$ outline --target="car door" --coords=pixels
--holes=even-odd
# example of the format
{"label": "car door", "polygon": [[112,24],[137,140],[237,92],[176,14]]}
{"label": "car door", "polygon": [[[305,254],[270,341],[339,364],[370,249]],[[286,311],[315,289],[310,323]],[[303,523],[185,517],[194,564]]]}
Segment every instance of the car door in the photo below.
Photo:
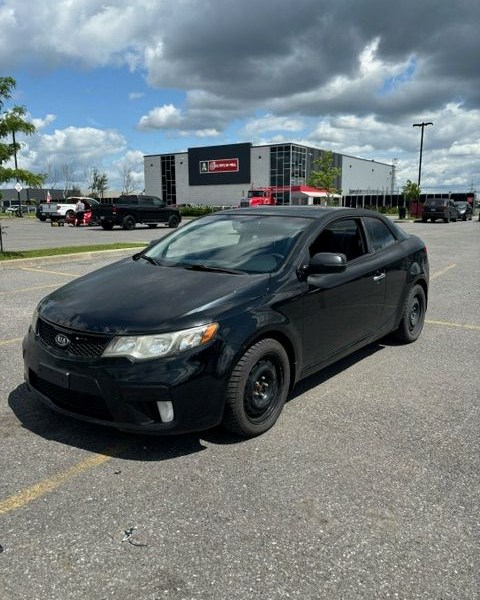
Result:
{"label": "car door", "polygon": [[304,332],[303,341],[304,368],[313,370],[318,364],[344,351],[372,335],[377,329],[381,321],[385,290],[385,272],[382,261],[375,253],[369,252],[361,218],[340,218],[327,226],[310,247],[310,254],[321,252],[339,252],[345,254],[348,263],[344,272],[310,276],[308,280],[309,287],[303,299]]}
{"label": "car door", "polygon": [[153,197],[153,204],[154,208],[155,222],[164,222],[168,221],[168,212],[166,209],[166,202],[158,197]]}

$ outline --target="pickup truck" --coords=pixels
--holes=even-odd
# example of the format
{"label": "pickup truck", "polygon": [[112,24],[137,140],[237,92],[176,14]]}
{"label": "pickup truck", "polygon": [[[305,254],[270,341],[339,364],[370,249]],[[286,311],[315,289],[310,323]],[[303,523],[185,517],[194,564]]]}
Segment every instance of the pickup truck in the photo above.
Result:
{"label": "pickup truck", "polygon": [[116,225],[120,226],[127,230],[134,229],[137,223],[142,223],[152,228],[157,227],[158,223],[164,223],[172,228],[176,228],[181,221],[181,215],[178,209],[169,205],[163,200],[155,196],[143,195],[123,195],[113,201],[113,204],[101,203],[93,207],[92,214],[92,218],[106,230],[110,230]]}
{"label": "pickup truck", "polygon": [[85,204],[89,203],[92,199],[87,197],[79,197],[69,197],[64,200],[64,202],[53,201],[39,204],[36,214],[40,221],[45,221],[49,219],[53,222],[58,221],[62,221],[66,218],[73,218],[75,214],[75,207],[78,200],[81,199]]}

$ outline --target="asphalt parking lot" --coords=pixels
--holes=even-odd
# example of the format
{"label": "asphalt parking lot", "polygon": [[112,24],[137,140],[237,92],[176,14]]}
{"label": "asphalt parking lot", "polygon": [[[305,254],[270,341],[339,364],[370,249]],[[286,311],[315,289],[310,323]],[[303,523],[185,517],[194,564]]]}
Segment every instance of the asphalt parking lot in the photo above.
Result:
{"label": "asphalt parking lot", "polygon": [[[288,598],[333,600],[385,598],[435,600],[471,600],[480,598],[480,407],[480,223],[476,220],[446,224],[405,222],[400,226],[421,236],[427,243],[431,270],[429,307],[424,331],[418,342],[404,347],[383,339],[298,385],[274,428],[259,438],[242,442],[218,430],[171,438],[132,436],[56,416],[33,398],[24,385],[21,342],[38,299],[57,287],[130,251],[24,264],[0,270],[1,325],[0,440],[1,459],[0,514],[0,598],[7,600],[146,599],[274,600]],[[5,240],[7,250],[63,245],[60,240],[104,238],[109,241],[148,241],[170,230],[139,228],[134,231],[60,228],[28,219],[11,219]]]}

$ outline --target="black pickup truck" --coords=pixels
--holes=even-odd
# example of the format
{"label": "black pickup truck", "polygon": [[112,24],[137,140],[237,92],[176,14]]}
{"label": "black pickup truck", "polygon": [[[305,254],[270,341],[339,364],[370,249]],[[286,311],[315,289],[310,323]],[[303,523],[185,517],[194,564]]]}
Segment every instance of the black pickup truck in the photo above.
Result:
{"label": "black pickup truck", "polygon": [[114,200],[113,204],[101,203],[93,207],[92,216],[93,221],[99,224],[106,230],[111,230],[116,224],[127,230],[134,229],[137,223],[145,224],[149,227],[156,227],[158,223],[164,223],[172,228],[176,228],[181,221],[181,215],[178,209],[171,206],[167,205],[165,201],[155,196],[143,195],[123,195]]}

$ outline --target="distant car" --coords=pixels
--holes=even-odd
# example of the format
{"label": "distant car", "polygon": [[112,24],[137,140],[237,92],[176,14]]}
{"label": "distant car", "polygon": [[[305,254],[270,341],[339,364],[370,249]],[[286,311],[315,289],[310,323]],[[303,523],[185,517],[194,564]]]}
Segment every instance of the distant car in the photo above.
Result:
{"label": "distant car", "polygon": [[398,227],[391,220],[373,211],[342,208],[293,207],[268,206],[220,211],[192,221],[133,255],[72,281],[41,300],[23,342],[24,371],[29,389],[51,408],[67,416],[132,432],[166,434],[208,429],[220,423],[231,432],[247,437],[259,435],[274,425],[290,392],[298,381],[392,332],[401,343],[414,342],[422,332],[427,304],[429,271],[427,253],[422,240]]}
{"label": "distant car", "polygon": [[[6,214],[18,216],[20,215],[20,209],[18,205],[13,205],[6,209]],[[36,206],[28,205],[21,205],[21,208],[22,214],[28,214],[35,213],[36,209]]]}
{"label": "distant car", "polygon": [[451,221],[457,221],[458,217],[458,212],[457,207],[454,201],[450,199],[440,198],[427,198],[424,203],[422,217],[422,221],[426,223],[429,218],[433,223],[438,219],[443,219],[444,223],[449,223]]}
{"label": "distant car", "polygon": [[473,215],[473,211],[472,206],[469,202],[465,201],[456,201],[455,203],[457,208],[458,214],[458,218],[464,221],[468,220],[472,220]]}

